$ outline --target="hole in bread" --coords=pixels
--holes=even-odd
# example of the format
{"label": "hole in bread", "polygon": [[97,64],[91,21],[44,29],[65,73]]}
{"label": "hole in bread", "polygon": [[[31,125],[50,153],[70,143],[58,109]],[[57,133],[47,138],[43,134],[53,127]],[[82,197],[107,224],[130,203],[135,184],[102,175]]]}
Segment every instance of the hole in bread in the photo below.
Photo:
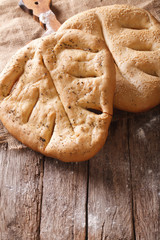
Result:
{"label": "hole in bread", "polygon": [[146,74],[147,72],[147,74],[155,77],[159,77],[159,75],[154,71],[145,71]]}
{"label": "hole in bread", "polygon": [[[74,77],[82,79],[80,78],[97,78],[97,76],[89,74],[88,76],[87,73],[84,73],[84,75],[80,75],[76,74],[73,75]],[[86,74],[86,75],[85,76],[85,74]]]}
{"label": "hole in bread", "polygon": [[136,30],[145,30],[150,28],[152,24],[151,22],[150,15],[145,10],[141,9],[134,9],[130,10],[124,9],[125,10],[121,11],[118,19],[118,25],[119,23],[121,27],[124,28]]}
{"label": "hole in bread", "polygon": [[121,27],[125,29],[139,30],[145,30],[149,28],[146,28],[139,26],[140,27],[136,26],[126,26],[122,25]]}
{"label": "hole in bread", "polygon": [[86,110],[88,111],[96,114],[99,115],[103,113],[101,110],[99,110],[91,108],[87,108]]}
{"label": "hole in bread", "polygon": [[37,104],[39,99],[39,90],[38,88],[34,88],[29,91],[29,92],[24,94],[24,97],[21,102],[23,103],[21,108],[22,116],[21,114],[22,122],[25,123],[29,122],[31,115]]}
{"label": "hole in bread", "polygon": [[17,84],[19,79],[17,79],[13,84],[11,87],[10,92],[9,91],[8,95],[12,94],[12,93],[16,87]]}
{"label": "hole in bread", "polygon": [[142,21],[138,20],[140,21],[136,21],[136,19],[133,19],[133,21],[128,21],[127,23],[127,21],[122,23],[121,26],[121,28],[127,29],[138,30],[147,30],[149,28],[148,23],[146,24],[145,25]]}
{"label": "hole in bread", "polygon": [[128,48],[129,48],[136,51],[153,51],[152,47],[153,46],[149,44],[149,45],[143,43],[137,42],[139,43],[133,43],[128,46]]}
{"label": "hole in bread", "polygon": [[49,143],[54,133],[56,121],[55,117],[51,122],[49,126],[48,127],[49,132],[48,141],[47,142]]}
{"label": "hole in bread", "polygon": [[147,67],[149,68],[145,67],[141,66],[142,67],[138,67],[138,69],[147,74],[155,77],[159,77],[159,76],[155,70],[151,67]]}
{"label": "hole in bread", "polygon": [[2,86],[4,90],[3,89],[4,92],[3,97],[6,97],[10,95],[11,93],[12,95],[12,93],[16,87],[17,84],[19,80],[19,78],[16,79],[16,80],[12,82],[11,80],[8,85],[6,84],[7,85],[2,85]]}

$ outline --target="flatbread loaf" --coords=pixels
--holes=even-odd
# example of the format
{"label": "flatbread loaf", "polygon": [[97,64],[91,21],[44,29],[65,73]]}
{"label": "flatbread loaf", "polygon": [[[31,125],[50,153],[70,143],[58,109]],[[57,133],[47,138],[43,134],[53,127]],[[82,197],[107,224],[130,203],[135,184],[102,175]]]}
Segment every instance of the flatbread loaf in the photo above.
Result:
{"label": "flatbread loaf", "polygon": [[9,132],[24,144],[35,150],[40,152],[45,155],[65,161],[83,161],[88,159],[95,155],[103,145],[107,137],[108,129],[112,116],[113,97],[115,86],[115,71],[113,61],[110,53],[106,46],[105,42],[98,37],[78,30],[65,30],[31,42],[23,48],[19,50],[6,67],[0,76],[0,119]]}
{"label": "flatbread loaf", "polygon": [[83,31],[99,37],[105,41],[114,59],[116,70],[116,90],[114,100],[114,107],[131,112],[139,112],[147,110],[159,104],[160,102],[160,24],[150,13],[143,9],[126,5],[113,5],[111,6],[96,8],[79,14],[69,19],[61,26],[60,31],[63,29],[79,29]]}

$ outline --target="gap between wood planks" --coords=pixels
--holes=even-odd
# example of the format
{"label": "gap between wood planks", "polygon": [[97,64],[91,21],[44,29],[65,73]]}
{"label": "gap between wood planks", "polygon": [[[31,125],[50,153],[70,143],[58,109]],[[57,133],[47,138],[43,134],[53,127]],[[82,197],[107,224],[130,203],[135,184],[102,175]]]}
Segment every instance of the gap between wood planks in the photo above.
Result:
{"label": "gap between wood planks", "polygon": [[40,240],[40,234],[41,226],[41,222],[42,208],[43,193],[43,183],[44,169],[45,156],[42,156],[41,161],[41,166],[40,170],[41,168],[40,177],[40,186],[41,192],[40,207],[39,222],[39,227],[38,231],[39,235],[39,240]]}
{"label": "gap between wood planks", "polygon": [[85,240],[88,240],[88,205],[89,191],[89,162],[88,160],[87,167],[87,182],[86,197],[86,233]]}
{"label": "gap between wood planks", "polygon": [[134,207],[134,203],[133,192],[133,188],[132,173],[132,165],[130,153],[130,120],[128,117],[127,121],[127,125],[128,137],[128,154],[129,158],[130,174],[130,181],[131,195],[131,199],[132,215],[132,220],[133,232],[133,236],[134,240],[136,240],[136,236],[135,223]]}

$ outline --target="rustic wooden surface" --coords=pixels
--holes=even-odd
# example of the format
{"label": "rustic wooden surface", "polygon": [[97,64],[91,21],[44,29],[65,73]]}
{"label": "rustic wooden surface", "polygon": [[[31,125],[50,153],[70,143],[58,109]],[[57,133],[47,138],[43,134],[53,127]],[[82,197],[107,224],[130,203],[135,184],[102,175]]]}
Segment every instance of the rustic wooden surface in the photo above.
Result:
{"label": "rustic wooden surface", "polygon": [[[11,137],[4,130],[0,123],[0,134],[2,130],[4,138],[0,140],[0,240],[160,240],[160,106],[157,107],[145,113],[133,114],[119,111],[115,111],[114,117],[109,130],[109,136],[103,148],[94,158],[89,161],[81,163],[64,163],[57,160],[45,157],[31,150],[26,148]],[[114,1],[100,0],[89,1],[69,0],[62,1],[55,0],[53,9],[57,16],[60,22],[79,12],[80,6],[82,11],[92,7],[105,5]],[[150,10],[155,17],[160,21],[160,7],[159,0],[142,0],[140,6]],[[11,25],[7,35],[5,30],[3,36],[6,40],[4,44],[10,41],[9,45],[5,45],[5,54],[2,55],[5,59],[6,49],[8,49],[6,60],[13,47],[11,43],[15,42],[11,29],[17,32],[21,32],[17,25]],[[16,40],[18,49],[22,41],[24,33],[19,37],[20,41]],[[6,3],[6,13],[9,12],[9,2],[4,1],[4,6]],[[14,9],[15,15],[11,17],[17,17],[18,9]],[[124,0],[116,1],[113,3],[124,3]],[[141,1],[135,0],[133,4],[139,3]],[[126,3],[132,3],[132,0],[127,0]],[[1,143],[6,140],[7,138],[7,143]],[[63,9],[68,9],[65,13]]]}
{"label": "rustic wooden surface", "polygon": [[7,149],[7,144],[1,144],[0,151],[0,240],[91,240],[160,240],[160,144],[160,108],[159,106],[146,113],[136,114],[132,114],[116,111],[109,132],[109,136],[104,147],[94,158],[89,161],[81,163],[64,163],[57,160],[45,157],[28,149],[12,150]]}

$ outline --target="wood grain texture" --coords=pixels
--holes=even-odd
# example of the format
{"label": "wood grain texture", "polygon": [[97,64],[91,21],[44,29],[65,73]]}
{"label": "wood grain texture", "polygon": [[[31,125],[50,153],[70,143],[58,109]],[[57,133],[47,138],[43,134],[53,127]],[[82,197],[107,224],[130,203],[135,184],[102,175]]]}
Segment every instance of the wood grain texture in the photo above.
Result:
{"label": "wood grain texture", "polygon": [[[77,164],[63,163],[52,159],[46,158],[44,165],[41,155],[27,149],[20,150],[21,146],[21,145],[12,139],[4,130],[0,124],[0,133],[2,132],[1,142],[8,142],[8,147],[7,151],[0,145],[0,240],[92,240],[160,240],[160,234],[160,116],[160,106],[148,112],[134,115],[123,112],[116,111],[111,125],[109,137],[103,149],[92,159],[89,162]],[[27,42],[42,35],[42,30],[36,23],[19,9],[16,1],[6,0],[0,4],[0,13],[2,26],[0,36],[1,48],[1,70],[12,54]],[[75,14],[93,7],[107,5],[111,3],[119,3],[139,4],[149,10],[160,21],[160,7],[159,0],[138,0],[134,1],[128,0],[96,0],[92,1],[84,0],[54,0],[52,3],[52,8],[58,18],[62,22]],[[19,150],[9,150],[17,147]]]}
{"label": "wood grain texture", "polygon": [[88,162],[76,163],[64,163],[47,157],[44,166],[43,191],[42,211],[41,216],[41,223],[40,240],[49,240],[53,239],[60,240],[85,240],[86,230],[86,212],[87,190],[87,170]]}
{"label": "wood grain texture", "polygon": [[131,200],[132,196],[131,187],[130,170],[129,155],[128,142],[127,119],[123,119],[118,121],[112,122],[108,139],[105,145],[96,157],[90,161],[89,178],[88,211],[88,239],[91,240],[97,239],[95,240],[119,240],[117,239],[129,240],[133,239],[132,209],[132,202]]}
{"label": "wood grain texture", "polygon": [[137,115],[129,121],[129,144],[130,148],[131,170],[133,190],[134,215],[136,240],[160,240],[160,107],[158,107],[148,112]]}
{"label": "wood grain texture", "polygon": [[29,240],[37,240],[39,236],[40,213],[41,203],[42,180],[43,170],[43,161],[39,154],[37,154],[29,150],[13,151],[7,151],[2,148],[0,150],[0,240]]}

